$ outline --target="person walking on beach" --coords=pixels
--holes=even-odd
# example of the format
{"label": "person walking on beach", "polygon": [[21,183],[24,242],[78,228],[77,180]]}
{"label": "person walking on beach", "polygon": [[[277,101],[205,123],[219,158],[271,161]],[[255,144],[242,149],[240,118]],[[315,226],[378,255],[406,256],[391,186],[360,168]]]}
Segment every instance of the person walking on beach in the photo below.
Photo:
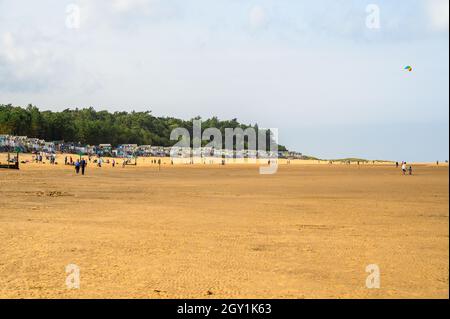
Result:
{"label": "person walking on beach", "polygon": [[112,162],[112,166],[114,169],[115,165],[115,159],[113,159]]}
{"label": "person walking on beach", "polygon": [[75,165],[76,174],[79,174],[80,168],[80,164],[79,160],[76,160]]}
{"label": "person walking on beach", "polygon": [[412,166],[409,166],[408,172],[409,170],[409,175],[412,175]]}
{"label": "person walking on beach", "polygon": [[406,175],[406,170],[407,170],[406,166],[406,162],[403,162],[402,167],[403,176],[404,175]]}
{"label": "person walking on beach", "polygon": [[80,163],[81,171],[82,175],[85,175],[85,169],[87,165],[87,163],[85,159],[83,158]]}
{"label": "person walking on beach", "polygon": [[400,167],[399,166],[399,162],[397,160],[396,164],[396,168]]}

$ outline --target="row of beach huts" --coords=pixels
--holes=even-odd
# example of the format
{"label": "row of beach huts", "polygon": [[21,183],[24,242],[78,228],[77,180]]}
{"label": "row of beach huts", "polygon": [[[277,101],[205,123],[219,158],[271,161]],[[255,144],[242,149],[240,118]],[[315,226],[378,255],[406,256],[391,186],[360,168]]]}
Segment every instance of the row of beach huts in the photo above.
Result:
{"label": "row of beach huts", "polygon": [[[167,147],[147,145],[128,144],[124,144],[114,147],[110,144],[88,145],[83,145],[79,143],[60,141],[56,141],[48,142],[44,140],[36,138],[31,138],[24,136],[0,135],[0,152],[11,152],[32,153],[41,152],[50,153],[85,154],[101,156],[119,157],[120,158],[136,156],[149,157],[167,157],[171,156],[182,157],[191,157],[193,153],[191,148]],[[229,150],[220,150],[209,147],[201,147],[199,154],[194,155],[205,157],[224,157],[229,158],[233,157],[240,158],[252,157],[257,158],[271,158],[276,157],[281,158],[302,159],[302,154],[297,152],[281,151],[277,153],[271,152],[263,152],[248,150],[237,151]]]}

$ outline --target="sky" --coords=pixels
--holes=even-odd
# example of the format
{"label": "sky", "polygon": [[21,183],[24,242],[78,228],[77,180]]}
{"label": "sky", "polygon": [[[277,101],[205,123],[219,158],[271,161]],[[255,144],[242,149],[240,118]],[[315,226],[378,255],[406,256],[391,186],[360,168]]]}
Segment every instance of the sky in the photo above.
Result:
{"label": "sky", "polygon": [[[84,107],[113,111],[151,110],[155,116],[170,116],[188,119],[198,116],[205,118],[217,116],[221,119],[237,118],[240,122],[278,129],[280,142],[290,149],[323,158],[357,157],[406,161],[441,161],[449,159],[449,0],[443,0],[201,0],[39,0],[0,0],[0,104],[27,105],[31,103],[44,110],[62,110],[67,108]],[[414,67],[412,72],[404,71],[406,64]]]}

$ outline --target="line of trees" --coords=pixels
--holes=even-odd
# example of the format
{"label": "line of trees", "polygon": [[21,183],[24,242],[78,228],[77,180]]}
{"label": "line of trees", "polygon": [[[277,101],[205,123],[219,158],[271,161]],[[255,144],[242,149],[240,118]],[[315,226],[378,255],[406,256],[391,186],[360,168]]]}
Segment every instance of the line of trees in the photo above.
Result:
{"label": "line of trees", "polygon": [[[150,111],[142,112],[119,112],[97,111],[93,108],[76,109],[72,110],[68,109],[61,112],[41,111],[36,106],[30,105],[26,108],[0,104],[0,134],[34,137],[50,141],[62,141],[93,145],[105,143],[114,145],[125,144],[171,146],[176,142],[170,140],[170,134],[172,130],[178,127],[186,128],[192,134],[193,119],[187,121],[170,117],[154,117]],[[202,121],[202,130],[212,127],[218,128],[225,137],[225,128],[240,128],[244,129],[252,127],[258,130],[257,123],[253,126],[241,124],[235,119],[223,121],[215,117]],[[279,145],[279,150],[287,150],[284,146]],[[204,140],[204,144],[209,143]]]}

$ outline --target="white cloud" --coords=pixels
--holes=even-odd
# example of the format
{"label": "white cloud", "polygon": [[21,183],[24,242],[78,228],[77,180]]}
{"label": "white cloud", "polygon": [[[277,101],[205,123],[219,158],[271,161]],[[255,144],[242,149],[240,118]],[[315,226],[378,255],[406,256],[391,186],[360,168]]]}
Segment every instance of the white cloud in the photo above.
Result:
{"label": "white cloud", "polygon": [[251,8],[249,15],[250,24],[254,29],[262,27],[267,24],[268,20],[266,13],[266,11],[260,6],[256,5]]}
{"label": "white cloud", "polygon": [[0,57],[3,56],[8,62],[13,63],[19,62],[24,60],[26,56],[25,52],[19,48],[17,48],[15,44],[15,40],[13,36],[10,32],[6,32],[2,35],[1,39],[2,39],[0,47]]}
{"label": "white cloud", "polygon": [[49,86],[57,84],[62,78],[59,70],[66,68],[66,64],[63,58],[55,54],[48,45],[42,45],[41,40],[33,41],[27,38],[18,37],[10,32],[6,32],[0,35],[0,89],[14,91],[18,90],[25,91],[35,91],[48,88]]}
{"label": "white cloud", "polygon": [[427,0],[427,8],[428,12],[431,22],[432,27],[437,30],[449,30],[449,0]]}
{"label": "white cloud", "polygon": [[117,12],[127,12],[136,9],[144,8],[149,5],[154,1],[148,0],[114,0],[113,3],[113,9]]}
{"label": "white cloud", "polygon": [[130,27],[136,27],[145,26],[158,20],[164,18],[167,13],[164,9],[170,6],[166,3],[159,0],[98,0],[94,1],[90,0],[76,0],[80,10],[81,25],[83,30],[95,30],[102,29],[106,32],[106,29],[113,30],[119,29],[126,30]]}

